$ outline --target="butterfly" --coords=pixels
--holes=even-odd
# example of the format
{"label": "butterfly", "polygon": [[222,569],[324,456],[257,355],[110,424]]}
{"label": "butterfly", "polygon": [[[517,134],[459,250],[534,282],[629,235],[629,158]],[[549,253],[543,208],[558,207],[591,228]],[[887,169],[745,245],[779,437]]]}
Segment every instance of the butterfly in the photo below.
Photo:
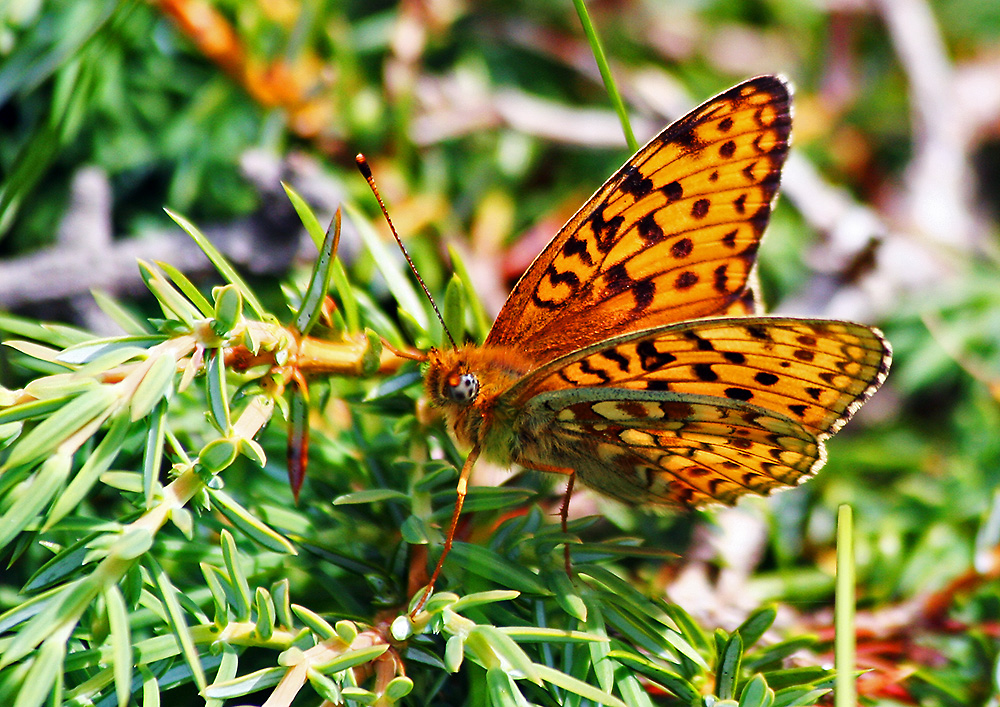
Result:
{"label": "butterfly", "polygon": [[782,78],[766,75],[746,81],[714,97],[664,129],[625,163],[558,232],[516,284],[482,345],[465,344],[428,351],[424,385],[431,403],[442,410],[457,439],[471,450],[461,470],[456,504],[444,550],[418,608],[425,602],[449,551],[473,466],[481,455],[499,464],[567,475],[567,501],[575,480],[607,496],[634,505],[693,507],[796,486],[825,464],[824,441],[840,429],[885,380],[891,361],[891,345],[877,329],[849,322],[762,316],[754,290],[756,256],[778,189],[791,131],[791,95]]}

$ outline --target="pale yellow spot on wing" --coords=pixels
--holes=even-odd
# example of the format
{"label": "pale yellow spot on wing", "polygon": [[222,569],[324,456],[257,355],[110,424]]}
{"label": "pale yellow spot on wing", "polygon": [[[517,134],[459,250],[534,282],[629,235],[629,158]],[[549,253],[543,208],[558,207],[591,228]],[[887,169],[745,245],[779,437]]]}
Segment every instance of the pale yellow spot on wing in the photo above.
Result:
{"label": "pale yellow spot on wing", "polygon": [[628,445],[639,446],[655,446],[657,442],[656,438],[652,435],[638,430],[630,429],[625,429],[619,435],[620,440]]}

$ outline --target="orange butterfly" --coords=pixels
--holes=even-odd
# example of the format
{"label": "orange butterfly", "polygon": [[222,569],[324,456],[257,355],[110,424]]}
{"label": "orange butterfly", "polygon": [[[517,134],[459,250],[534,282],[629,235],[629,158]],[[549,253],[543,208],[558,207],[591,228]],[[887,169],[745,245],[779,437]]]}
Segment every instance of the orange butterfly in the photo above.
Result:
{"label": "orange butterfly", "polygon": [[428,351],[425,386],[432,403],[443,410],[458,440],[472,449],[460,473],[457,501],[443,552],[418,608],[426,601],[449,550],[473,465],[481,454],[498,463],[569,475],[568,499],[575,479],[606,495],[633,504],[692,506],[712,502],[732,503],[745,493],[766,494],[776,488],[793,486],[815,473],[825,462],[824,440],[839,430],[885,379],[891,360],[891,347],[878,330],[847,322],[762,316],[757,312],[752,284],[758,247],[769,218],[787,153],[791,126],[789,87],[778,77],[765,76],[746,81],[713,98],[666,128],[613,175],[559,232],[517,283],[481,347],[472,344]]}

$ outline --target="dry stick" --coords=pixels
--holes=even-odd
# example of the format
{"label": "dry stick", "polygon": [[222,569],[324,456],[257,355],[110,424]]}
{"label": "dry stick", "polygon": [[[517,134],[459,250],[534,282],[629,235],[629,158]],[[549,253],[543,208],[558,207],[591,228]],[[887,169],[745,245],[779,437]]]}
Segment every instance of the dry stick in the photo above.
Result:
{"label": "dry stick", "polygon": [[935,243],[967,251],[973,243],[976,227],[971,215],[972,194],[970,185],[974,184],[968,153],[972,139],[972,126],[963,114],[955,92],[954,71],[932,9],[925,0],[880,0],[874,5],[885,23],[897,55],[908,79],[914,126],[913,137],[914,154],[907,168],[907,198],[911,228],[927,236]]}

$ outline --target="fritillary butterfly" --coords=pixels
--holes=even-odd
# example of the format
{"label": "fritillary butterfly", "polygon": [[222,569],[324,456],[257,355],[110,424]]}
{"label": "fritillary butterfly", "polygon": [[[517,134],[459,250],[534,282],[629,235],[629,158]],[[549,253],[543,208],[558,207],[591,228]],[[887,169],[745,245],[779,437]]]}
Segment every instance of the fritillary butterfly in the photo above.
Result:
{"label": "fritillary butterfly", "polygon": [[[443,410],[459,441],[472,448],[460,474],[457,502],[445,548],[447,554],[474,463],[481,454],[500,464],[565,474],[610,497],[633,504],[695,506],[711,502],[733,503],[741,496],[794,486],[815,473],[825,462],[824,440],[839,430],[884,381],[891,361],[891,347],[878,330],[849,322],[760,316],[752,287],[756,255],[778,188],[791,130],[790,91],[780,77],[764,76],[746,81],[709,100],[669,126],[623,165],[560,230],[515,286],[482,346],[468,345],[428,351],[425,384],[431,402]],[[432,587],[445,556],[430,579]]]}

